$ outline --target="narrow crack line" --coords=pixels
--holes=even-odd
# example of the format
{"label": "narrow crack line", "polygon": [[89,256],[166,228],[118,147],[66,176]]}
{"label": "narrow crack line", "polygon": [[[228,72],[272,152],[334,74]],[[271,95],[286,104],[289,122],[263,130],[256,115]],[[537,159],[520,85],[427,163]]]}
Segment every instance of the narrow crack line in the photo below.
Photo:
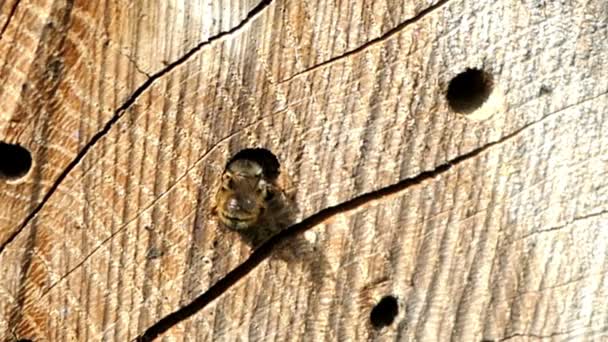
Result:
{"label": "narrow crack line", "polygon": [[219,40],[234,34],[249,23],[271,4],[273,0],[262,0],[257,6],[253,8],[241,22],[230,30],[221,32],[214,36],[199,44],[178,59],[152,75],[140,86],[132,94],[121,106],[117,108],[114,115],[99,132],[97,132],[68,165],[51,186],[41,201],[16,229],[12,232],[8,238],[0,247],[0,254],[2,254],[7,246],[14,241],[17,236],[21,233],[33,218],[37,215],[67,176],[80,162],[92,147],[107,134],[114,125],[123,115],[130,106],[134,104],[139,97],[157,80],[171,71],[184,63],[203,48]]}
{"label": "narrow crack line", "polygon": [[119,49],[117,49],[118,53],[129,60],[137,71],[141,74],[142,74],[149,78],[152,77],[149,73],[140,68],[135,59],[129,54],[124,53]]}
{"label": "narrow crack line", "polygon": [[571,218],[573,219],[568,220],[563,224],[554,226],[544,229],[531,232],[506,242],[503,247],[507,247],[512,245],[517,242],[528,239],[528,238],[546,233],[558,231],[569,227],[578,221],[582,221],[586,220],[607,214],[608,210],[602,210],[598,212],[594,212],[584,215]]}
{"label": "narrow crack line", "polygon": [[577,222],[577,221],[586,220],[600,216],[602,216],[608,213],[608,210],[602,210],[598,212],[593,212],[585,215],[579,216],[574,217],[570,224]]}
{"label": "narrow crack line", "polygon": [[525,240],[533,236],[540,235],[546,233],[558,231],[571,226],[578,221],[583,221],[603,215],[608,214],[608,210],[602,208],[602,210],[579,216],[576,216],[566,221],[565,223],[547,228],[530,232],[521,236],[505,242],[505,245],[502,247],[508,247],[519,241]]}
{"label": "narrow crack line", "polygon": [[450,0],[440,0],[435,4],[423,10],[416,15],[402,22],[382,35],[371,40],[359,46],[340,55],[331,58],[325,61],[301,71],[285,79],[279,81],[277,84],[282,84],[302,76],[346,58],[353,56],[365,50],[394,36],[407,27],[418,22],[433,12],[444,6]]}
{"label": "narrow crack line", "polygon": [[154,206],[175,188],[181,181],[183,179],[188,176],[191,171],[202,161],[218,148],[221,144],[240,132],[241,131],[239,131],[232,133],[216,142],[185,172],[168,188],[160,194],[151,202],[139,211],[136,215],[125,222],[111,234],[100,242],[94,249],[72,268],[67,271],[63,276],[54,283],[52,284],[41,294],[39,298],[43,298],[45,296],[54,288],[79,268],[93,255],[109,241],[126,229],[131,223],[135,221],[145,212]]}
{"label": "narrow crack line", "polygon": [[602,210],[602,211],[590,213],[589,214],[575,217],[563,224],[558,226],[554,226],[549,228],[536,231],[526,235],[514,241],[517,241],[525,239],[534,235],[557,231],[566,228],[570,226],[578,221],[583,221],[600,216],[604,215],[604,214],[608,213],[608,210]]}
{"label": "narrow crack line", "polygon": [[169,193],[196,167],[222,144],[231,138],[241,133],[246,129],[255,125],[267,118],[277,114],[274,113],[253,122],[234,132],[233,132],[222,138],[215,143],[200,157],[171,185],[156,198],[142,209],[133,217],[124,223],[112,233],[98,244],[94,249],[72,268],[70,269],[55,282],[48,287],[39,297],[40,298],[44,297],[53,289],[80,267],[94,254],[109,241],[126,229],[131,223],[138,219],[141,215],[159,202],[163,197]]}
{"label": "narrow crack line", "polygon": [[8,27],[16,12],[18,6],[21,0],[16,0],[12,7],[10,11],[7,19],[5,23],[0,31],[0,40],[2,39],[4,34]]}
{"label": "narrow crack line", "polygon": [[604,271],[598,272],[584,274],[574,279],[569,279],[568,281],[541,288],[534,290],[523,291],[509,297],[508,300],[511,301],[517,299],[521,299],[520,297],[530,294],[538,294],[542,295],[546,292],[582,282],[592,278],[596,278],[608,274],[608,271]]}
{"label": "narrow crack line", "polygon": [[133,340],[138,342],[151,341],[172,327],[192,316],[230,289],[240,280],[245,278],[250,272],[269,256],[274,248],[285,240],[300,234],[340,214],[351,212],[400,193],[411,187],[435,178],[447,172],[454,167],[479,156],[493,147],[504,143],[514,138],[531,127],[536,125],[558,113],[584,102],[605,95],[604,93],[576,103],[550,113],[515,130],[496,141],[488,143],[471,151],[435,167],[434,169],[422,172],[417,175],[380,189],[366,193],[345,202],[324,209],[289,227],[275,235],[264,243],[257,249],[243,262],[228,273],[191,302],[162,318],[147,329],[144,333]]}

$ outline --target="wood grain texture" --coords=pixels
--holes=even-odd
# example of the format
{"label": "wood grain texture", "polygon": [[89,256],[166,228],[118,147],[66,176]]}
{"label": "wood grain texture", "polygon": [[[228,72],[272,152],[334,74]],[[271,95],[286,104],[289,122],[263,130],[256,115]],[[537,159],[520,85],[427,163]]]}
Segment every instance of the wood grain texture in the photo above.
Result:
{"label": "wood grain texture", "polygon": [[[5,24],[0,41],[0,80],[3,84],[0,94],[3,98],[0,108],[0,140],[25,146],[33,153],[35,162],[30,177],[17,184],[0,184],[0,247],[4,246],[52,194],[65,176],[91,147],[123,113],[125,108],[156,79],[172,68],[172,64],[213,37],[238,25],[257,2],[245,2],[236,6],[228,1],[173,1],[151,2],[49,0],[50,1],[6,1],[1,8]],[[222,20],[212,20],[212,13]]]}
{"label": "wood grain texture", "polygon": [[[33,151],[36,167],[20,184],[2,184],[1,234],[10,234],[23,221],[77,154],[82,154],[34,216],[0,253],[0,337],[45,340],[128,340],[195,299],[250,256],[248,245],[208,219],[211,187],[230,155],[242,148],[262,145],[275,153],[297,186],[298,220],[403,180],[458,162],[424,182],[335,217],[292,242],[302,261],[268,259],[211,305],[167,332],[166,340],[263,339],[353,339],[380,338],[477,340],[541,336],[599,338],[605,331],[606,214],[606,95],[608,88],[606,63],[607,9],[602,0],[561,4],[526,1],[468,2],[454,0],[416,5],[411,2],[274,2],[210,5],[216,11],[205,11],[203,3],[107,3],[108,13],[89,2],[20,3],[2,38],[0,49],[9,49],[8,37],[22,44],[24,52],[5,57],[11,64],[2,90],[9,95],[2,105],[1,139],[21,143]],[[494,77],[495,89],[482,111],[494,115],[481,122],[449,111],[444,96],[448,81],[468,67],[483,68]],[[371,305],[387,292],[398,296],[401,310],[397,323],[381,333],[372,332],[367,321]],[[62,48],[61,41],[73,44],[73,59],[63,64],[70,82],[41,76],[48,69],[34,53],[42,43],[45,57]],[[47,21],[63,17],[68,39],[39,40]],[[112,61],[94,53],[104,33],[113,37]],[[47,96],[24,96],[19,87],[27,82],[38,82],[33,93]],[[93,144],[91,137],[108,127]],[[113,28],[102,29],[107,17]],[[78,140],[66,133],[77,130]]]}
{"label": "wood grain texture", "polygon": [[[608,96],[603,96],[550,114],[544,119],[477,156],[454,165],[446,171],[400,192],[337,215],[277,248],[274,253],[279,255],[287,249],[299,254],[298,260],[286,262],[279,257],[270,257],[211,305],[166,332],[163,341],[226,341],[237,340],[318,341],[417,340],[424,341],[575,340],[604,340],[608,335],[606,324],[608,233],[608,182],[604,176],[608,170],[608,146],[588,149],[606,128],[606,112],[600,108]],[[398,297],[400,312],[391,327],[379,331],[370,324],[370,310],[385,294]],[[575,146],[559,142],[578,140]],[[526,169],[538,170],[533,173],[521,172]],[[585,112],[587,119],[581,120],[580,114]]]}

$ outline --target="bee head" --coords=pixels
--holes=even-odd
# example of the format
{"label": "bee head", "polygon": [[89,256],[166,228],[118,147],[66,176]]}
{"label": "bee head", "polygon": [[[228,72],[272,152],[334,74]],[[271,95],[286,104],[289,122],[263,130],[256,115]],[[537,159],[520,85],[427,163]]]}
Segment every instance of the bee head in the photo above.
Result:
{"label": "bee head", "polygon": [[241,230],[249,228],[257,223],[260,218],[265,212],[268,206],[268,202],[274,197],[274,190],[272,185],[264,176],[264,171],[261,165],[254,161],[243,159],[238,159],[230,162],[222,176],[221,185],[217,197],[218,215],[221,222],[230,228],[237,230]]}

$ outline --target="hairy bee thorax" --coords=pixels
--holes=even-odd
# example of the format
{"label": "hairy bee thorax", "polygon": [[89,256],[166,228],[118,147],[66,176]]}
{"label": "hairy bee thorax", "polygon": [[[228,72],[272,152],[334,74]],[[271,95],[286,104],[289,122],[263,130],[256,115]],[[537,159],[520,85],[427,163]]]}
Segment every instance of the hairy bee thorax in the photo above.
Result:
{"label": "hairy bee thorax", "polygon": [[232,230],[237,231],[251,243],[256,246],[287,226],[291,217],[293,207],[282,188],[277,182],[277,172],[269,175],[260,163],[247,159],[235,159],[228,164],[223,174],[216,194],[214,212],[219,222],[226,227]]}

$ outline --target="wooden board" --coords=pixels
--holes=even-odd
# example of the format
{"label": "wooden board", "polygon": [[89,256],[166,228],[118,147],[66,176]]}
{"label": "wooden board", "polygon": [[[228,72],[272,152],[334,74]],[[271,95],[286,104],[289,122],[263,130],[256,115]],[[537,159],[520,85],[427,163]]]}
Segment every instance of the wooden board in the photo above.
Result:
{"label": "wooden board", "polygon": [[[364,203],[328,218],[321,224],[276,246],[274,254],[267,258],[217,300],[161,335],[168,341],[290,340],[313,341],[421,340],[496,341],[507,339],[601,340],[607,336],[605,319],[608,279],[606,271],[608,206],[608,147],[592,148],[590,137],[599,136],[606,127],[604,110],[599,110],[608,94],[550,114],[542,120],[479,154],[454,164],[449,168],[393,194]],[[389,328],[375,329],[370,322],[371,310],[385,295],[398,298],[399,310],[394,322]],[[285,261],[281,254],[294,254],[299,257]],[[559,141],[577,141],[577,145],[566,145]],[[580,113],[586,113],[587,119],[581,120]]]}
{"label": "wooden board", "polygon": [[[2,51],[10,51],[9,39],[24,45],[19,54],[2,54],[21,77],[6,77],[0,140],[28,146],[36,163],[28,176],[17,182],[1,183],[0,335],[3,339],[64,340],[133,340],[174,312],[181,312],[242,264],[257,265],[221,293],[220,299],[165,327],[167,340],[286,339],[443,339],[470,340],[539,337],[598,339],[606,333],[606,248],[606,131],[605,127],[608,81],[606,45],[608,8],[600,1],[559,4],[532,1],[464,2],[311,3],[277,0],[238,4],[173,1],[165,5],[115,2],[17,2],[16,6],[2,5],[0,22],[8,22],[0,43]],[[244,147],[263,146],[276,154],[296,186],[297,221],[318,217],[320,224],[284,241],[299,260],[270,257],[256,264],[246,243],[208,218],[212,187],[229,156]],[[482,108],[469,115],[454,113],[444,97],[450,80],[468,68],[481,68],[493,78],[493,91]],[[395,324],[378,332],[368,324],[371,308],[385,293],[397,296],[400,310]],[[58,52],[67,76],[44,78]],[[103,37],[119,48],[103,50]],[[30,92],[20,91],[24,84],[37,85]]]}
{"label": "wooden board", "polygon": [[[2,183],[0,195],[0,245],[2,249],[32,218],[58,188],[63,180],[119,119],[127,108],[156,80],[171,70],[182,60],[210,39],[239,24],[257,3],[241,4],[237,9],[223,1],[209,3],[191,1],[131,2],[127,7],[124,1],[40,1],[17,1],[2,2],[0,23],[4,23],[0,36],[0,52],[3,68],[0,74],[3,100],[0,106],[0,136],[4,142],[17,143],[28,148],[34,156],[34,165],[28,178],[7,186]],[[199,13],[215,14],[220,20],[213,20]],[[226,16],[218,14],[225,10]]]}

